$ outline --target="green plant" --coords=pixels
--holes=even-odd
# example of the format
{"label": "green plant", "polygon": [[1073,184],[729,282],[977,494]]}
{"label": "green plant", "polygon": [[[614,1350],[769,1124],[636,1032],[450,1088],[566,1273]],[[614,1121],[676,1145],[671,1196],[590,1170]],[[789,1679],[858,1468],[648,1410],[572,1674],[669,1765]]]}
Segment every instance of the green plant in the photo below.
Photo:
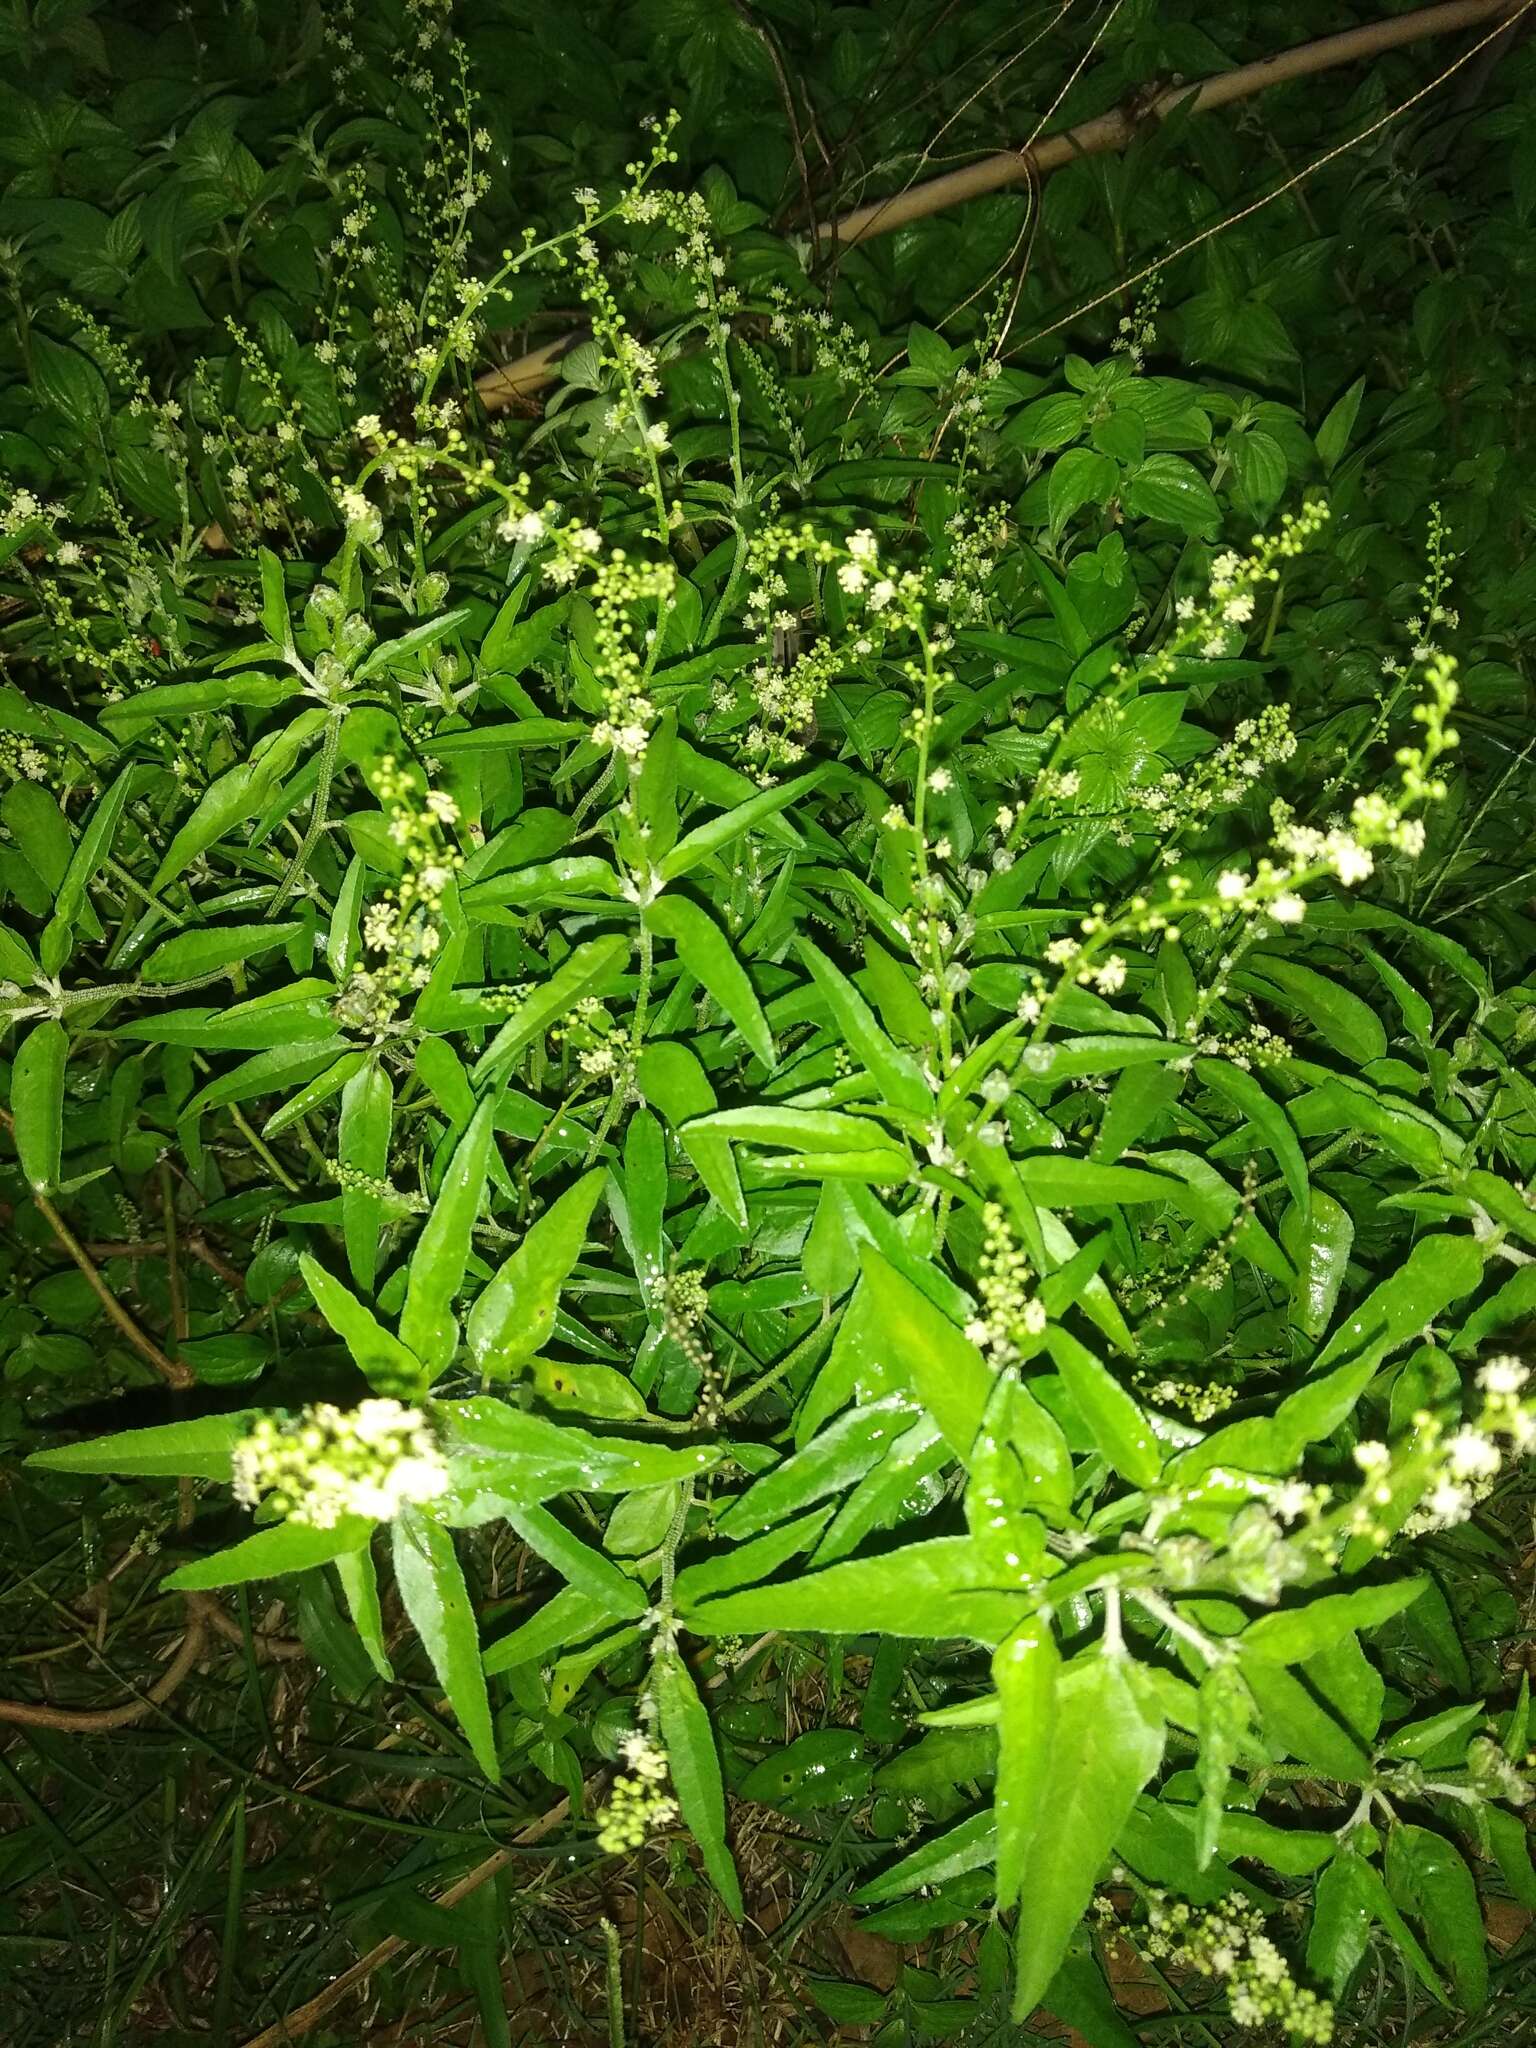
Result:
{"label": "green plant", "polygon": [[[1116,1914],[1218,2014],[1322,2040],[1373,1942],[1438,2006],[1477,2011],[1488,1989],[1479,1889],[1536,1905],[1524,1829],[1529,1700],[1478,1642],[1510,1629],[1478,1518],[1514,1487],[1536,1420],[1514,1349],[1535,1302],[1524,924],[1431,919],[1433,895],[1470,873],[1501,786],[1457,733],[1460,566],[1438,511],[1408,632],[1349,594],[1371,547],[1395,565],[1422,536],[1366,524],[1358,381],[1322,413],[1244,388],[1229,334],[1222,374],[1157,369],[1163,314],[1128,306],[1111,346],[1031,371],[1004,360],[1015,296],[986,294],[955,340],[823,295],[723,174],[672,191],[673,123],[628,175],[484,261],[475,251],[482,120],[448,44],[417,88],[436,125],[422,203],[372,131],[291,145],[266,174],[213,111],[201,133],[252,211],[206,263],[230,298],[227,348],[153,377],[135,352],[141,298],[87,314],[56,301],[19,342],[37,428],[0,520],[14,601],[0,872],[17,1242],[7,1338],[13,1385],[119,1386],[129,1427],[32,1452],[32,1472],[180,1482],[155,1531],[194,1619],[209,1593],[277,1578],[330,1616],[312,1642],[361,1691],[425,1654],[453,1716],[441,1731],[492,1782],[568,1796],[574,1838],[617,1853],[681,1816],[727,1915],[745,1911],[725,1793],[806,1815],[843,1805],[846,1879],[873,1926],[910,1939],[996,1909],[1013,1916],[1011,1987],[990,1950],[980,1989],[1023,2021],[1042,2003],[1094,2043],[1124,2043],[1092,1938]],[[553,403],[506,447],[469,396],[489,328],[557,280],[589,322]],[[868,1658],[857,1732],[832,1720],[782,1751],[731,1715],[770,1664],[833,1673]],[[277,199],[325,226],[319,267],[241,301],[247,249],[281,270]],[[520,1601],[486,1618],[499,1553],[516,1542]],[[1185,300],[1174,323],[1194,354],[1209,307]]]}

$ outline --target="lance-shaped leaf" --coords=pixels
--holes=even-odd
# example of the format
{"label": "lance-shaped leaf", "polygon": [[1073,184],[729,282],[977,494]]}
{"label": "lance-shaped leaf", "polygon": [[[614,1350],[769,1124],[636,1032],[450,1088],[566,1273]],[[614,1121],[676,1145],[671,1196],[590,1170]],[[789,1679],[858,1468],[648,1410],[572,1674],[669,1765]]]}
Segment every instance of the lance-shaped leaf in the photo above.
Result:
{"label": "lance-shaped leaf", "polygon": [[574,1535],[555,1515],[540,1506],[526,1505],[508,1513],[508,1519],[529,1548],[560,1572],[570,1586],[602,1603],[608,1612],[619,1617],[638,1618],[651,1604],[643,1588],[603,1554]]}
{"label": "lance-shaped leaf", "polygon": [[451,1362],[457,1343],[457,1325],[451,1305],[460,1287],[482,1201],[493,1133],[494,1101],[489,1098],[480,1105],[453,1154],[428,1219],[411,1258],[405,1303],[400,1320],[400,1340],[436,1374]]}
{"label": "lance-shaped leaf", "polygon": [[499,1779],[499,1765],[474,1613],[450,1533],[433,1519],[408,1509],[393,1524],[393,1560],[402,1600],[481,1769],[491,1780]]}
{"label": "lance-shaped leaf", "polygon": [[473,1359],[483,1375],[512,1373],[539,1351],[553,1333],[560,1292],[582,1251],[606,1174],[600,1167],[588,1173],[561,1194],[529,1228],[522,1241],[478,1297],[466,1321],[466,1340]]}
{"label": "lance-shaped leaf", "polygon": [[1139,1794],[1160,1765],[1164,1741],[1164,1725],[1151,1715],[1125,1667],[1125,1657],[1095,1651],[1079,1659],[1061,1673],[1049,1767],[1050,1799],[1042,1805],[1023,1855],[1013,2017],[1021,2024],[1040,2002],[1067,1952],[1073,1933],[1091,1901],[1100,1871]]}
{"label": "lance-shaped leaf", "polygon": [[651,933],[673,939],[681,963],[702,985],[735,1026],[754,1055],[770,1070],[775,1064],[774,1046],[768,1024],[749,978],[720,927],[709,914],[687,897],[669,893],[649,905],[643,914]]}
{"label": "lance-shaped leaf", "polygon": [[829,958],[808,940],[801,937],[796,945],[829,1009],[839,1031],[875,1081],[884,1101],[892,1107],[923,1116],[932,1114],[932,1096],[916,1059],[889,1038],[856,987]]}
{"label": "lance-shaped leaf", "polygon": [[349,1515],[328,1529],[288,1520],[259,1530],[235,1545],[176,1569],[164,1582],[169,1589],[184,1591],[209,1590],[309,1570],[362,1547],[369,1538],[373,1525],[365,1519]]}
{"label": "lance-shaped leaf", "polygon": [[424,1374],[422,1362],[402,1341],[378,1322],[371,1310],[330,1274],[307,1252],[300,1255],[300,1268],[315,1304],[331,1328],[340,1336],[365,1377],[380,1391],[395,1394],[420,1389]]}
{"label": "lance-shaped leaf", "polygon": [[138,1477],[198,1477],[228,1482],[233,1474],[233,1448],[248,1432],[255,1411],[245,1410],[122,1432],[84,1442],[35,1452],[27,1460],[28,1465],[57,1472],[88,1474],[116,1474]]}
{"label": "lance-shaped leaf", "polygon": [[652,1675],[662,1737],[681,1814],[698,1844],[708,1873],[733,1920],[740,1922],[745,1914],[739,1882],[725,1833],[725,1807],[720,1763],[710,1720],[688,1668],[674,1648],[662,1649]]}
{"label": "lance-shaped leaf", "polygon": [[621,973],[630,955],[630,940],[624,935],[612,935],[580,943],[547,981],[519,1004],[475,1066],[473,1079],[478,1088],[490,1079],[504,1075],[524,1048],[573,1008],[582,997],[611,987]]}
{"label": "lance-shaped leaf", "polygon": [[1030,1844],[1048,1798],[1060,1660],[1048,1618],[1036,1614],[1020,1625],[994,1653],[991,1669],[999,1703],[999,1753],[995,1798],[999,1905],[1005,1909],[1018,1901]]}
{"label": "lance-shaped leaf", "polygon": [[64,1080],[69,1044],[66,1028],[57,1019],[48,1018],[36,1024],[17,1048],[12,1065],[10,1099],[14,1139],[27,1182],[39,1193],[56,1188],[61,1168]]}

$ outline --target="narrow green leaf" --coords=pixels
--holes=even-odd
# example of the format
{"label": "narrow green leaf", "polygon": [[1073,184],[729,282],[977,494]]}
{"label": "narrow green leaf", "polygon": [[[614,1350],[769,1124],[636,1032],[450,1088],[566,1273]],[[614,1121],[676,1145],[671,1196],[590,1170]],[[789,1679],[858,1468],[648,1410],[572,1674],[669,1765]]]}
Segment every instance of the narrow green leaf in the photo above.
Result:
{"label": "narrow green leaf", "polygon": [[722,850],[747,831],[799,799],[822,780],[827,771],[823,768],[763,791],[685,834],[659,862],[659,874],[667,882],[677,879]]}
{"label": "narrow green leaf", "polygon": [[866,1313],[860,1327],[879,1364],[906,1380],[925,1409],[932,1415],[958,1459],[968,1459],[993,1390],[994,1377],[977,1347],[914,1285],[867,1242],[860,1247]]}
{"label": "narrow green leaf", "polygon": [[625,1618],[639,1618],[651,1604],[645,1590],[608,1558],[572,1534],[556,1516],[543,1507],[528,1505],[509,1513],[508,1520],[528,1547],[560,1573],[571,1586],[601,1603],[609,1614]]}
{"label": "narrow green leaf", "polygon": [[1450,1303],[1475,1290],[1483,1275],[1486,1253],[1473,1237],[1444,1233],[1421,1237],[1398,1272],[1379,1286],[1339,1324],[1311,1367],[1315,1373],[1341,1361],[1377,1363],[1430,1326]]}
{"label": "narrow green leaf", "polygon": [[1104,1365],[1081,1343],[1060,1326],[1052,1325],[1046,1335],[1047,1347],[1101,1454],[1113,1468],[1134,1487],[1154,1486],[1162,1470],[1162,1454],[1150,1424],[1137,1403]]}
{"label": "narrow green leaf", "polygon": [[248,1432],[254,1411],[245,1410],[133,1430],[32,1453],[25,1462],[40,1469],[77,1474],[116,1474],[139,1477],[198,1477],[228,1482],[233,1476],[233,1448]]}
{"label": "narrow green leaf", "polygon": [[990,1809],[982,1809],[924,1842],[874,1878],[859,1886],[852,1897],[860,1905],[875,1905],[989,1866],[998,1858],[999,1834],[997,1815]]}
{"label": "narrow green leaf", "polygon": [[184,1591],[202,1591],[310,1570],[366,1543],[373,1525],[359,1517],[345,1517],[332,1528],[320,1528],[289,1520],[263,1529],[226,1549],[173,1571],[164,1582],[168,1589]]}
{"label": "narrow green leaf", "polygon": [[1420,1577],[1394,1583],[1361,1588],[1347,1593],[1320,1595],[1302,1605],[1265,1614],[1249,1625],[1240,1640],[1244,1654],[1283,1664],[1298,1663],[1326,1649],[1357,1629],[1377,1626],[1408,1605],[1425,1590],[1426,1581]]}
{"label": "narrow green leaf", "polygon": [[529,1228],[521,1244],[510,1254],[469,1311],[465,1335],[470,1352],[482,1375],[510,1374],[536,1354],[553,1332],[560,1292],[580,1255],[606,1175],[600,1167],[589,1172],[558,1197]]}
{"label": "narrow green leaf", "polygon": [[[393,1086],[383,1063],[371,1059],[348,1078],[342,1093],[337,1145],[338,1164],[349,1172],[379,1182],[387,1180],[393,1111]],[[383,1198],[366,1187],[344,1182],[342,1193],[343,1232],[351,1277],[357,1287],[371,1293],[375,1283],[384,1210]]]}
{"label": "narrow green leaf", "polygon": [[739,1541],[780,1523],[819,1500],[850,1487],[884,1455],[909,1422],[913,1411],[905,1396],[895,1396],[869,1405],[851,1408],[818,1433],[806,1447],[792,1454],[760,1477],[726,1509],[716,1525],[720,1536]]}
{"label": "narrow green leaf", "polygon": [[1150,1716],[1124,1667],[1124,1657],[1095,1651],[1067,1666],[1060,1676],[1049,1767],[1050,1798],[1028,1840],[1022,1871],[1013,2018],[1021,2024],[1041,2001],[1068,1950],[1072,1935],[1089,1905],[1102,1867],[1140,1792],[1159,1767],[1164,1745],[1164,1726]]}
{"label": "narrow green leaf", "polygon": [[615,935],[579,943],[547,982],[526,998],[499,1031],[474,1068],[473,1080],[479,1088],[490,1078],[505,1072],[524,1048],[567,1013],[584,996],[612,984],[627,963],[631,949],[628,937]]}
{"label": "narrow green leaf", "polygon": [[1354,1237],[1353,1220],[1341,1204],[1325,1189],[1313,1187],[1309,1210],[1294,1205],[1287,1209],[1280,1226],[1281,1240],[1295,1267],[1297,1277],[1293,1293],[1291,1320],[1309,1336],[1319,1340],[1328,1329],[1345,1276]]}
{"label": "narrow green leaf", "polygon": [[369,1309],[307,1253],[300,1254],[300,1270],[318,1309],[335,1333],[341,1337],[362,1373],[379,1392],[398,1396],[419,1390],[424,1379],[423,1365],[414,1352],[380,1324]]}
{"label": "narrow green leaf", "polygon": [[286,944],[304,928],[296,922],[233,926],[212,926],[177,934],[161,943],[143,964],[140,978],[154,984],[176,983],[215,973]]}
{"label": "narrow green leaf", "polygon": [[787,1582],[755,1587],[691,1607],[686,1624],[696,1633],[711,1635],[746,1633],[765,1628],[818,1630],[838,1634],[888,1634],[904,1637],[966,1637],[985,1644],[997,1644],[1023,1617],[1026,1596],[997,1590],[995,1575],[967,1537],[949,1537],[910,1544],[879,1556],[847,1560]]}
{"label": "narrow green leaf", "polygon": [[796,945],[833,1015],[837,1028],[873,1078],[885,1103],[921,1116],[932,1115],[932,1095],[916,1060],[887,1036],[854,984],[809,939],[799,938]]}
{"label": "narrow green leaf", "polygon": [[380,1677],[389,1682],[394,1675],[386,1647],[376,1568],[371,1547],[366,1542],[359,1548],[342,1552],[334,1561],[354,1627],[373,1667]]}
{"label": "narrow green leaf", "polygon": [[462,1281],[483,1196],[494,1131],[494,1100],[488,1099],[480,1105],[453,1154],[426,1223],[411,1258],[405,1302],[400,1321],[401,1342],[426,1364],[434,1377],[452,1361],[459,1334],[451,1306]]}
{"label": "narrow green leaf", "polygon": [[1305,1156],[1295,1130],[1284,1108],[1272,1099],[1252,1074],[1220,1059],[1203,1059],[1196,1061],[1195,1074],[1203,1084],[1226,1098],[1242,1115],[1274,1155],[1295,1205],[1305,1214],[1308,1207],[1310,1188]]}
{"label": "narrow green leaf", "polygon": [[36,1024],[18,1046],[12,1064],[10,1100],[15,1144],[26,1179],[34,1190],[43,1194],[57,1187],[61,1165],[63,1129],[63,1089],[70,1042],[64,1025],[51,1017]]}
{"label": "narrow green leaf", "polygon": [[499,1780],[500,1769],[474,1613],[450,1533],[434,1520],[408,1509],[393,1523],[393,1557],[397,1581],[406,1612],[419,1635],[475,1757],[487,1779]]}
{"label": "narrow green leaf", "polygon": [[747,974],[738,961],[724,933],[708,913],[686,897],[669,893],[648,906],[643,915],[652,933],[673,939],[681,963],[702,985],[735,1026],[753,1054],[770,1071],[775,1064],[774,1047],[766,1018]]}
{"label": "narrow green leaf", "polygon": [[992,1675],[999,1701],[999,1753],[995,1800],[999,1907],[1006,1909],[1018,1900],[1031,1841],[1048,1801],[1060,1658],[1048,1620],[1037,1614],[1021,1624],[993,1654]]}
{"label": "narrow green leaf", "polygon": [[707,1872],[733,1920],[740,1924],[745,1912],[739,1882],[726,1836],[723,1784],[713,1729],[690,1672],[674,1647],[660,1652],[652,1671],[662,1739],[682,1816],[699,1846]]}

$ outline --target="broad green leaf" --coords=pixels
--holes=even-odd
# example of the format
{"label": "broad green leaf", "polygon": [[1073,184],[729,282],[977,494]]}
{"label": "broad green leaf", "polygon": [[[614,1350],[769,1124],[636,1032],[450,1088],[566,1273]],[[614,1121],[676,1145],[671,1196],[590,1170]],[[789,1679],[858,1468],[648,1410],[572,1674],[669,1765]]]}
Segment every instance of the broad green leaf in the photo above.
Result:
{"label": "broad green leaf", "polygon": [[1370,1886],[1363,1873],[1369,1870],[1362,1857],[1346,1848],[1324,1871],[1316,1887],[1306,1956],[1307,1972],[1325,1985],[1332,2000],[1339,2001],[1365,1955],[1371,1927]]}
{"label": "broad green leaf", "polygon": [[550,1406],[584,1416],[603,1419],[634,1420],[647,1416],[646,1398],[630,1378],[613,1367],[589,1361],[576,1362],[536,1358],[526,1363],[529,1381],[538,1397]]}
{"label": "broad green leaf", "polygon": [[238,926],[213,926],[182,932],[160,944],[143,964],[140,977],[149,983],[166,984],[187,981],[228,969],[260,954],[288,944],[303,928],[297,921]]}
{"label": "broad green leaf", "polygon": [[533,1224],[476,1300],[466,1320],[466,1342],[478,1369],[487,1376],[513,1372],[539,1351],[553,1332],[560,1292],[581,1253],[607,1173],[601,1168],[591,1171],[561,1194]]}
{"label": "broad green leaf", "polygon": [[854,985],[831,960],[806,938],[799,938],[796,946],[830,1009],[839,1032],[875,1080],[884,1103],[923,1116],[932,1114],[932,1095],[915,1059],[888,1037]]}
{"label": "broad green leaf", "polygon": [[1424,1236],[1415,1244],[1403,1266],[1392,1278],[1380,1284],[1336,1329],[1312,1365],[1314,1373],[1342,1361],[1377,1363],[1430,1327],[1451,1303],[1472,1292],[1482,1279],[1485,1252],[1472,1237],[1447,1233]]}
{"label": "broad green leaf", "polygon": [[1097,1449],[1115,1471],[1135,1487],[1154,1486],[1162,1470],[1162,1455],[1152,1428],[1136,1401],[1089,1350],[1062,1327],[1054,1325],[1048,1329],[1045,1341],[1062,1379],[1087,1424]]}
{"label": "broad green leaf", "polygon": [[1389,1890],[1398,1906],[1413,1915],[1423,1929],[1430,1954],[1450,1975],[1457,2005],[1466,2011],[1480,2010],[1488,1998],[1489,1972],[1487,1942],[1475,1884],[1466,1863],[1454,1845],[1433,1830],[1402,1822],[1388,1829],[1384,1869]]}
{"label": "broad green leaf", "polygon": [[227,1549],[184,1566],[171,1573],[165,1581],[167,1588],[184,1591],[208,1590],[314,1569],[366,1544],[373,1525],[360,1517],[345,1517],[332,1528],[320,1528],[289,1520],[260,1530]]}
{"label": "broad green leaf", "polygon": [[995,1805],[997,1840],[998,1904],[1005,1909],[1017,1902],[1031,1840],[1051,1792],[1050,1777],[1060,1659],[1048,1620],[1038,1614],[1021,1624],[994,1652],[991,1671],[999,1702],[999,1747]]}
{"label": "broad green leaf", "polygon": [[993,1376],[976,1346],[909,1280],[868,1243],[860,1247],[865,1313],[861,1328],[879,1357],[870,1359],[907,1382],[923,1407],[932,1415],[958,1459],[967,1460],[993,1389]]}
{"label": "broad green leaf", "polygon": [[[342,1093],[337,1144],[338,1163],[352,1174],[377,1182],[387,1181],[393,1112],[393,1087],[383,1063],[371,1059],[348,1078]],[[342,1197],[343,1232],[351,1276],[358,1288],[371,1293],[375,1283],[384,1210],[383,1198],[368,1187],[343,1182]]]}
{"label": "broad green leaf", "polygon": [[495,1096],[481,1103],[452,1156],[427,1221],[411,1257],[406,1296],[400,1320],[400,1339],[407,1349],[423,1361],[434,1377],[451,1363],[458,1341],[458,1326],[451,1307],[461,1285],[483,1199],[486,1176],[493,1143]]}
{"label": "broad green leaf", "polygon": [[398,1396],[420,1390],[424,1377],[423,1362],[401,1340],[382,1326],[369,1309],[307,1253],[300,1254],[300,1269],[316,1306],[331,1328],[341,1337],[361,1372],[379,1392]]}
{"label": "broad green leaf", "polygon": [[1309,1181],[1305,1156],[1295,1130],[1284,1108],[1272,1099],[1252,1074],[1219,1059],[1197,1060],[1195,1071],[1200,1082],[1225,1097],[1240,1113],[1274,1155],[1295,1206],[1305,1214],[1309,1201]]}
{"label": "broad green leaf", "polygon": [[1293,1322],[1309,1336],[1320,1340],[1329,1326],[1346,1273],[1354,1236],[1354,1224],[1347,1210],[1325,1189],[1312,1187],[1309,1208],[1290,1206],[1281,1221],[1280,1238],[1297,1272],[1291,1312]]}
{"label": "broad green leaf", "polygon": [[882,1457],[909,1424],[913,1411],[905,1396],[892,1396],[868,1406],[858,1406],[845,1411],[807,1444],[754,1481],[747,1491],[733,1500],[716,1524],[720,1535],[731,1540],[742,1540],[779,1523],[825,1497],[848,1488]]}
{"label": "broad green leaf", "polygon": [[1026,1596],[997,1590],[995,1578],[968,1537],[947,1537],[910,1544],[876,1557],[850,1559],[785,1583],[760,1586],[705,1601],[688,1609],[687,1626],[696,1633],[711,1635],[746,1633],[762,1629],[810,1629],[837,1634],[889,1634],[904,1637],[967,1637],[987,1645],[999,1642],[1023,1616]]}
{"label": "broad green leaf", "polygon": [[1399,1912],[1380,1873],[1364,1856],[1346,1846],[1325,1870],[1316,1887],[1313,1920],[1306,1955],[1308,1973],[1325,1983],[1332,1999],[1339,2002],[1366,1950],[1371,1922],[1378,1922],[1390,1935],[1401,1955],[1437,2002],[1446,2003],[1445,1992],[1430,1960]]}
{"label": "broad green leaf", "polygon": [[1265,1614],[1250,1624],[1240,1641],[1244,1655],[1284,1664],[1298,1663],[1328,1649],[1356,1629],[1375,1627],[1406,1607],[1424,1591],[1426,1580],[1414,1578],[1390,1584],[1360,1588],[1347,1593],[1321,1595],[1297,1606]]}
{"label": "broad green leaf", "polygon": [[1343,983],[1300,962],[1267,955],[1253,956],[1254,978],[1261,976],[1281,991],[1279,999],[1300,1016],[1335,1050],[1357,1067],[1364,1067],[1387,1051],[1387,1034],[1375,1011]]}
{"label": "broad green leaf", "polygon": [[628,961],[631,948],[628,937],[615,935],[579,943],[547,982],[532,992],[509,1018],[475,1066],[473,1078],[477,1087],[508,1070],[522,1049],[565,1015],[582,997],[612,985]]}
{"label": "broad green leaf", "polygon": [[1343,1784],[1364,1785],[1372,1771],[1370,1756],[1354,1735],[1282,1664],[1255,1658],[1244,1662],[1243,1676],[1257,1707],[1266,1736],[1289,1755],[1326,1777]]}
{"label": "broad green leaf", "polygon": [[676,880],[719,852],[743,834],[808,793],[827,773],[823,768],[766,790],[686,833],[659,861],[659,873],[665,882]]}
{"label": "broad green leaf", "polygon": [[683,967],[695,977],[736,1027],[752,1053],[770,1071],[776,1063],[773,1042],[763,1011],[750,981],[720,927],[710,915],[686,897],[670,893],[649,904],[643,914],[651,933],[672,939]]}
{"label": "broad green leaf", "polygon": [[710,1879],[734,1921],[739,1922],[745,1917],[740,1885],[726,1836],[723,1783],[713,1729],[691,1674],[675,1647],[663,1648],[653,1667],[653,1685],[661,1734],[681,1815],[698,1844]]}
{"label": "broad green leaf", "polygon": [[500,1778],[499,1764],[474,1612],[450,1532],[418,1511],[407,1510],[393,1523],[393,1560],[401,1598],[482,1771],[492,1782]]}
{"label": "broad green leaf", "polygon": [[1349,386],[1325,416],[1315,435],[1315,444],[1325,472],[1331,475],[1347,451],[1366,386],[1366,378],[1362,376]]}
{"label": "broad green leaf", "polygon": [[26,1180],[34,1190],[43,1194],[57,1187],[61,1168],[63,1133],[63,1088],[70,1043],[64,1025],[50,1017],[34,1025],[18,1046],[12,1063],[10,1098],[14,1140]]}
{"label": "broad green leaf", "polygon": [[138,1429],[32,1453],[26,1463],[41,1469],[80,1474],[112,1474],[137,1477],[197,1477],[229,1482],[233,1473],[233,1448],[249,1431],[254,1411],[245,1410]]}
{"label": "broad green leaf", "polygon": [[858,1887],[852,1895],[856,1904],[873,1905],[942,1883],[958,1875],[991,1866],[998,1856],[999,1834],[997,1817],[992,1809],[982,1809],[921,1844],[883,1872]]}
{"label": "broad green leaf", "polygon": [[644,1589],[600,1552],[573,1535],[556,1516],[540,1506],[528,1505],[508,1514],[508,1520],[528,1547],[560,1573],[572,1587],[601,1603],[610,1614],[637,1619],[651,1605]]}
{"label": "broad green leaf", "polygon": [[1188,460],[1173,454],[1153,454],[1130,476],[1122,492],[1122,501],[1128,513],[1173,524],[1187,535],[1211,540],[1220,531],[1222,514],[1218,501],[1204,477]]}
{"label": "broad green leaf", "polygon": [[1040,2002],[1066,1954],[1073,1933],[1089,1905],[1102,1868],[1137,1797],[1160,1765],[1165,1740],[1162,1723],[1151,1719],[1124,1666],[1124,1656],[1094,1651],[1068,1665],[1060,1674],[1048,1777],[1052,1795],[1041,1807],[1025,1849],[1022,1868],[1013,2018],[1021,2024]]}

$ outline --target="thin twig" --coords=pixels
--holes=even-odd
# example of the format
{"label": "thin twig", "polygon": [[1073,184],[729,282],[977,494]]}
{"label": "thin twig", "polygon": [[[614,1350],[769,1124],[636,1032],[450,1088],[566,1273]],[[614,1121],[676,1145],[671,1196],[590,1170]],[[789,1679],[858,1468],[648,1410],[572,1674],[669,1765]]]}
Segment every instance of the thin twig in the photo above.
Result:
{"label": "thin twig", "polygon": [[193,1384],[193,1375],[183,1363],[167,1356],[139,1326],[106,1285],[94,1262],[46,1195],[34,1189],[33,1200],[60,1243],[74,1261],[101,1303],[105,1313],[132,1346],[170,1386],[183,1390]]}
{"label": "thin twig", "polygon": [[106,1733],[134,1725],[145,1718],[172,1695],[191,1673],[202,1653],[209,1604],[199,1595],[187,1595],[188,1626],[174,1658],[157,1681],[139,1696],[111,1709],[75,1710],[0,1698],[0,1723],[85,1734]]}

